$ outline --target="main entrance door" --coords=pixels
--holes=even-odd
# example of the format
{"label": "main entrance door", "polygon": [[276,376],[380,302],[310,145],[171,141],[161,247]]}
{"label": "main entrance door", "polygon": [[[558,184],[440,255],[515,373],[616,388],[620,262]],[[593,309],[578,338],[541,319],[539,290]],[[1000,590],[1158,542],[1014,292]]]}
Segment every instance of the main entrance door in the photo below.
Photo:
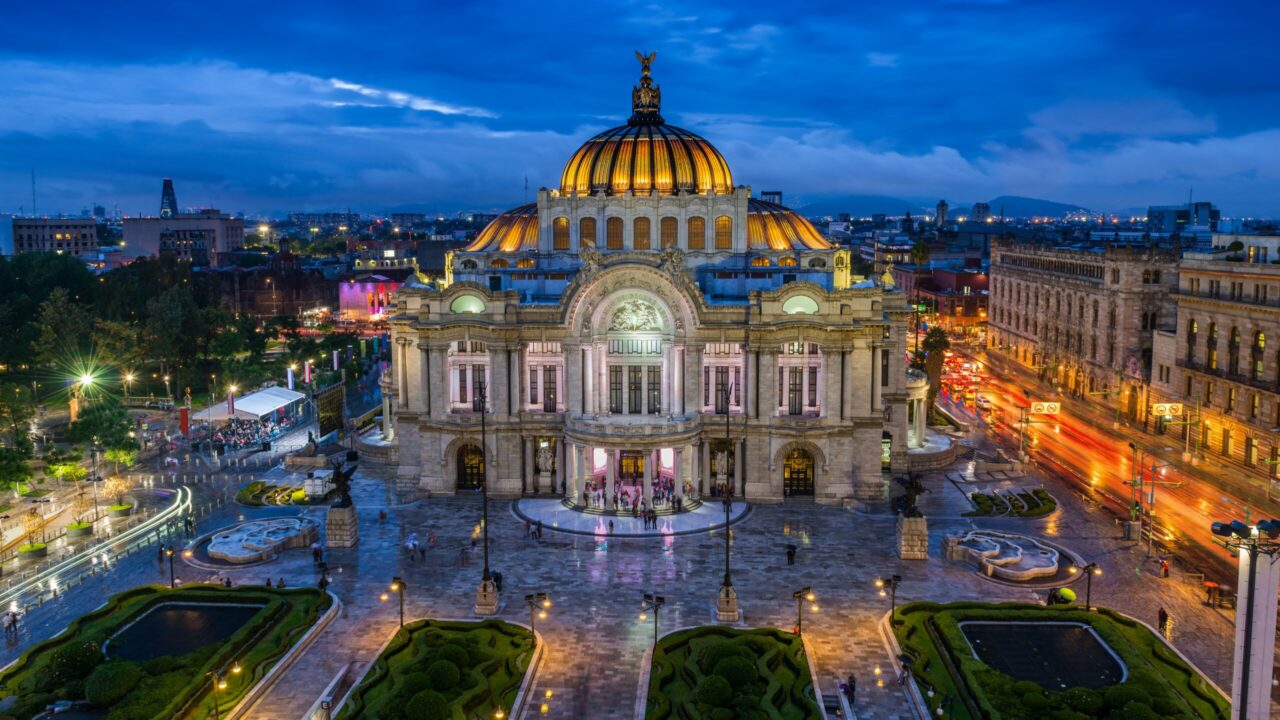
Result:
{"label": "main entrance door", "polygon": [[457,486],[458,490],[467,489],[475,489],[483,486],[485,477],[484,458],[480,448],[474,445],[466,445],[458,450],[457,461]]}
{"label": "main entrance door", "polygon": [[784,496],[814,496],[814,462],[811,454],[807,451],[796,447],[788,455],[783,465],[784,485]]}

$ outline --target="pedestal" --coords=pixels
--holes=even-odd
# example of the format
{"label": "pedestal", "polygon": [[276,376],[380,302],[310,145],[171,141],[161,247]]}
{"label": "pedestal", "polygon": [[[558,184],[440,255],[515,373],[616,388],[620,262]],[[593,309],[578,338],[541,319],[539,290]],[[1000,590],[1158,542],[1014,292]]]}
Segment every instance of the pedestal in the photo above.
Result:
{"label": "pedestal", "polygon": [[554,488],[552,478],[552,473],[548,471],[538,472],[535,491],[538,493],[554,493]]}
{"label": "pedestal", "polygon": [[326,515],[326,545],[330,548],[345,548],[354,547],[358,540],[358,523],[357,516],[354,506],[334,506],[329,508]]}
{"label": "pedestal", "polygon": [[717,601],[716,618],[718,622],[739,622],[741,615],[736,590],[733,586],[726,586],[722,585],[719,590]]}
{"label": "pedestal", "polygon": [[925,517],[911,517],[899,516],[897,523],[898,549],[900,558],[906,560],[927,560],[929,543],[927,521]]}
{"label": "pedestal", "polygon": [[475,614],[483,616],[492,616],[498,614],[499,596],[495,583],[491,580],[482,580],[476,592],[476,597],[474,609]]}

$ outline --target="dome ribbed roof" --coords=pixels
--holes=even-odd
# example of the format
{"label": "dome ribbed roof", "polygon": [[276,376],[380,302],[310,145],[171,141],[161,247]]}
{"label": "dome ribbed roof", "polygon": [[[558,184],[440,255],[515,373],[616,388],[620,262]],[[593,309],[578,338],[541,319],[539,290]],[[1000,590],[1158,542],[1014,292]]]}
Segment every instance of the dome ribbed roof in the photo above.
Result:
{"label": "dome ribbed roof", "polygon": [[808,220],[782,205],[751,198],[748,205],[748,246],[752,249],[785,250],[798,249],[829,249],[835,247],[821,235]]}
{"label": "dome ribbed roof", "polygon": [[723,157],[712,144],[692,132],[666,124],[659,117],[656,123],[631,123],[603,132],[584,143],[569,160],[563,171],[560,190],[563,194],[583,196],[596,193],[621,194],[629,190],[646,194],[654,189],[661,194],[684,193],[729,193],[733,186],[732,175]]}
{"label": "dome ribbed roof", "polygon": [[516,252],[527,251],[536,251],[539,233],[537,207],[533,202],[508,211],[491,221],[463,251],[467,252],[488,251]]}

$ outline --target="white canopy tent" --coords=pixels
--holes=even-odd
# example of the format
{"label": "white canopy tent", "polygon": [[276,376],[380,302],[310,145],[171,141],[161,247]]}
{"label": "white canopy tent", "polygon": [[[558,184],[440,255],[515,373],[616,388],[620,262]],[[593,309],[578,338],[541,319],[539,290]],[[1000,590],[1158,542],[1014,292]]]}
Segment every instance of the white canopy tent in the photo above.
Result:
{"label": "white canopy tent", "polygon": [[[234,417],[249,420],[263,420],[282,409],[292,410],[307,400],[305,394],[280,387],[270,387],[234,399]],[[198,421],[215,422],[226,420],[233,416],[228,412],[227,404],[225,401],[194,414]]]}

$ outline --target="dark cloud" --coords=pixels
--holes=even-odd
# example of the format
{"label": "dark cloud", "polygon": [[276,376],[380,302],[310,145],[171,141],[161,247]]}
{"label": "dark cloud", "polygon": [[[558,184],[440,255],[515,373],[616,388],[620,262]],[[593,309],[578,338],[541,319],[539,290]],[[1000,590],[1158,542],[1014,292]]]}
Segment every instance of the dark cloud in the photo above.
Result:
{"label": "dark cloud", "polygon": [[1280,214],[1280,181],[1274,169],[1280,93],[1272,78],[1280,53],[1268,34],[1279,12],[1270,4],[1231,13],[1188,1],[1150,3],[957,1],[778,4],[753,0],[680,6],[648,2],[334,3],[168,2],[21,4],[8,8],[0,38],[0,211],[30,204],[30,167],[38,168],[42,210],[74,212],[96,201],[134,211],[155,209],[159,176],[178,178],[183,202],[256,212],[333,206],[373,211],[409,203],[446,208],[499,206],[521,200],[526,175],[532,188],[557,184],[562,163],[584,137],[625,119],[636,69],[631,49],[659,50],[655,68],[668,118],[705,135],[723,150],[739,181],[807,197],[848,192],[971,198],[1003,193],[1046,196],[1104,209],[1184,198],[1189,184],[1231,213]]}

